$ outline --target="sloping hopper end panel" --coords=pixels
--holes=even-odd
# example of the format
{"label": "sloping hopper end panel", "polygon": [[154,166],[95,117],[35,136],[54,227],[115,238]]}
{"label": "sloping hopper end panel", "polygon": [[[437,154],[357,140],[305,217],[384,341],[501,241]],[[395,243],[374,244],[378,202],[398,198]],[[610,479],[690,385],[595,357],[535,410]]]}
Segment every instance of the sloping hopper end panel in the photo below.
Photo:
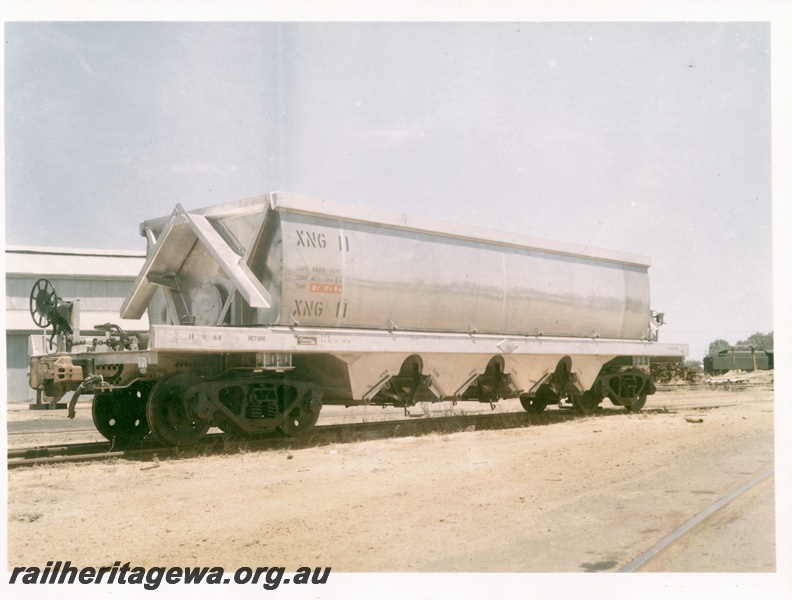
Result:
{"label": "sloping hopper end panel", "polygon": [[[195,246],[197,241],[232,282],[238,292],[252,308],[270,307],[270,295],[244,261],[209,221],[202,215],[188,213],[178,205],[170,221],[161,234],[133,286],[133,290],[121,309],[122,318],[138,319],[142,316],[155,294],[159,286],[180,288],[177,278],[182,271]],[[194,280],[204,279],[200,273],[189,273],[184,276]]]}
{"label": "sloping hopper end panel", "polygon": [[232,281],[240,294],[252,308],[268,308],[271,304],[271,299],[268,292],[240,256],[235,252],[206,218],[200,215],[189,215],[179,207],[177,207],[182,213],[192,229],[197,234],[198,238],[220,267]]}
{"label": "sloping hopper end panel", "polygon": [[175,215],[161,234],[156,245],[152,249],[142,269],[134,282],[132,291],[122,306],[120,313],[122,319],[141,319],[159,286],[151,281],[175,277],[198,237],[181,215]]}

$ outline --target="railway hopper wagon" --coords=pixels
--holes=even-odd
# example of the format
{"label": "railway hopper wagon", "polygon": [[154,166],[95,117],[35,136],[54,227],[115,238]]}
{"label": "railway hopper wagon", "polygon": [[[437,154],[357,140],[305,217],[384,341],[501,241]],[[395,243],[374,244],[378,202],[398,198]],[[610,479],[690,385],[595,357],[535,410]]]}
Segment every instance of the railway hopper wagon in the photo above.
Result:
{"label": "railway hopper wagon", "polygon": [[149,330],[130,333],[111,323],[93,327],[104,334],[82,339],[69,311],[70,302],[59,298],[46,280],[36,283],[30,298],[33,319],[47,331],[30,361],[30,385],[55,401],[71,390],[70,417],[80,395],[93,394],[93,417],[98,430],[111,441],[125,443],[151,435],[165,444],[182,446],[196,443],[212,425],[241,436],[276,430],[292,437],[314,427],[322,405],[377,405],[409,408],[419,402],[447,400],[491,403],[517,397],[526,410],[536,412],[559,402],[588,413],[606,399],[629,410],[639,410],[655,389],[648,369],[650,357],[684,359],[688,346],[658,343],[656,334],[663,317],[649,310],[648,258],[349,206],[280,192],[188,212],[178,204],[171,215],[143,222],[139,227],[148,244],[147,259],[120,311],[122,319],[139,319],[148,311]]}

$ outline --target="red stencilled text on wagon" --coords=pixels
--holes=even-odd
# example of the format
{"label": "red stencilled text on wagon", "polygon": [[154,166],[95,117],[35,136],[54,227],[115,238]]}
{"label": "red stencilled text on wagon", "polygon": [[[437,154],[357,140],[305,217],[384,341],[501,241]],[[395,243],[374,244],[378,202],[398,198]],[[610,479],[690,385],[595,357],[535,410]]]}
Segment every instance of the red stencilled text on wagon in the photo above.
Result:
{"label": "red stencilled text on wagon", "polygon": [[341,294],[342,292],[342,286],[337,284],[321,283],[310,283],[310,292]]}

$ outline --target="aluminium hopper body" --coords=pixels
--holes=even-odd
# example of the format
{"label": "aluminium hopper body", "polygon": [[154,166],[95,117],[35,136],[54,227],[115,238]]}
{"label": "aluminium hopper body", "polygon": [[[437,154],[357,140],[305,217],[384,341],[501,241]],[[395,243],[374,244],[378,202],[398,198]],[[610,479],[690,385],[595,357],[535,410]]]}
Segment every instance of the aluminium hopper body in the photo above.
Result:
{"label": "aluminium hopper body", "polygon": [[602,338],[629,340],[646,339],[650,321],[648,259],[641,256],[529,238],[513,234],[428,220],[278,192],[191,212],[178,207],[171,216],[144,222],[140,229],[149,239],[148,259],[122,309],[123,318],[139,318],[148,308],[150,323],[259,327],[289,324],[304,327]]}

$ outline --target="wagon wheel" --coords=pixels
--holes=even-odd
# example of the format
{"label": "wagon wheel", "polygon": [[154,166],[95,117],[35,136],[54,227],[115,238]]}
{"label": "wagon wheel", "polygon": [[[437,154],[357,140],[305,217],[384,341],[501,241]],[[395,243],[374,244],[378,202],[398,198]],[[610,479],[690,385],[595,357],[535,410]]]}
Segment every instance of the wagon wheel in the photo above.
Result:
{"label": "wagon wheel", "polygon": [[520,402],[524,409],[528,412],[533,414],[537,414],[543,412],[547,405],[547,403],[540,400],[538,397],[534,396],[520,395]]}
{"label": "wagon wheel", "polygon": [[41,328],[47,328],[51,323],[50,312],[55,309],[57,302],[57,297],[53,285],[49,280],[42,278],[35,282],[30,295],[30,313],[36,325]]}
{"label": "wagon wheel", "polygon": [[[284,420],[278,427],[281,433],[289,437],[296,437],[304,434],[313,428],[318,419],[322,404],[320,396],[312,391],[305,391],[302,395],[299,402],[289,410]],[[292,387],[280,387],[279,392],[279,402],[281,411],[293,403],[299,391]]]}
{"label": "wagon wheel", "polygon": [[194,384],[200,383],[201,379],[191,373],[182,373],[168,376],[159,381],[152,389],[146,405],[146,414],[149,426],[154,437],[163,444],[182,447],[193,445],[203,437],[211,425],[211,419],[199,417],[195,412],[195,397],[184,397],[185,392]]}
{"label": "wagon wheel", "polygon": [[533,397],[526,395],[521,395],[520,400],[521,404],[526,411],[533,414],[538,414],[544,411],[547,405],[553,403],[557,403],[558,399],[555,393],[546,384],[541,386]]}
{"label": "wagon wheel", "polygon": [[547,400],[543,399],[538,393],[536,396],[530,396],[523,394],[520,398],[520,403],[526,411],[532,414],[537,415],[547,407]]}
{"label": "wagon wheel", "polygon": [[233,438],[243,438],[250,437],[250,434],[225,417],[215,412],[214,421],[214,426],[221,430],[225,434]]}
{"label": "wagon wheel", "polygon": [[636,412],[641,410],[644,406],[646,402],[647,398],[647,394],[643,391],[639,396],[632,400],[630,404],[625,403],[625,408],[629,411]]}
{"label": "wagon wheel", "polygon": [[92,404],[92,417],[97,430],[115,446],[126,446],[133,442],[141,440],[148,434],[149,428],[146,418],[146,393],[151,386],[146,386],[117,391],[110,393],[101,393],[96,395]]}
{"label": "wagon wheel", "polygon": [[576,410],[580,413],[586,415],[590,414],[599,407],[600,402],[590,389],[582,394],[577,394],[572,397],[572,402]]}

